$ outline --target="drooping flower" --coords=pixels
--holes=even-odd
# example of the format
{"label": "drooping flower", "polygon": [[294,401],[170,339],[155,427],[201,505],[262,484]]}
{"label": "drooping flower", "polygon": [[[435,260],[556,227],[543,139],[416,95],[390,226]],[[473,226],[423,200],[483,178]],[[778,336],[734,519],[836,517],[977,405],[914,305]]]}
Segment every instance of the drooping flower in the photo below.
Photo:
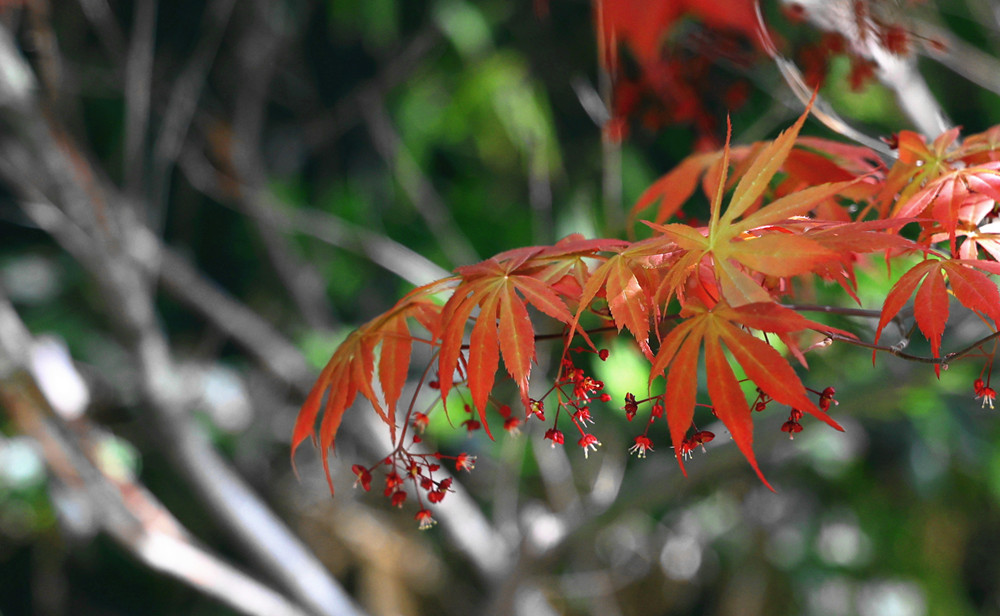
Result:
{"label": "drooping flower", "polygon": [[703,451],[706,451],[704,446],[705,444],[715,439],[715,435],[712,431],[703,430],[695,433],[691,438],[695,446],[700,445],[702,446]]}
{"label": "drooping flower", "polygon": [[789,434],[789,438],[792,439],[794,438],[794,434],[801,432],[803,428],[801,424],[794,420],[790,419],[781,426],[781,430]]}
{"label": "drooping flower", "polygon": [[402,490],[398,490],[392,494],[391,498],[391,502],[392,506],[401,508],[405,502],[407,498],[407,493]]}
{"label": "drooping flower", "polygon": [[516,436],[520,434],[520,430],[521,420],[516,417],[511,416],[505,419],[504,425],[504,429],[512,436]]}
{"label": "drooping flower", "polygon": [[626,393],[625,400],[626,402],[624,407],[621,407],[625,410],[627,419],[630,421],[634,418],[636,414],[638,409],[638,405],[634,394],[630,393]]}
{"label": "drooping flower", "polygon": [[467,428],[467,432],[473,432],[480,429],[481,425],[479,421],[474,419],[469,419],[462,423]]}
{"label": "drooping flower", "polygon": [[424,413],[420,412],[416,412],[413,417],[413,424],[414,430],[418,433],[423,433],[429,423],[429,417]]}
{"label": "drooping flower", "polygon": [[533,414],[537,416],[539,420],[543,421],[545,420],[544,409],[544,402],[541,400],[531,400],[529,408],[529,415]]}
{"label": "drooping flower", "polygon": [[430,511],[426,509],[421,509],[416,513],[415,518],[419,524],[418,528],[421,530],[427,530],[436,524],[436,520],[434,520]]}
{"label": "drooping flower", "polygon": [[980,394],[976,397],[977,399],[982,398],[982,405],[984,408],[987,404],[992,410],[994,407],[994,402],[996,398],[996,391],[991,387],[987,386],[982,388]]}
{"label": "drooping flower", "polygon": [[580,424],[585,426],[589,423],[591,424],[595,423],[595,422],[590,412],[589,407],[585,406],[579,408],[573,415],[573,419]]}
{"label": "drooping flower", "polygon": [[638,458],[645,458],[647,451],[653,451],[651,440],[644,435],[640,435],[634,438],[634,445],[629,449],[629,453],[636,453]]}
{"label": "drooping flower", "polygon": [[544,436],[544,439],[550,440],[553,449],[557,444],[562,445],[564,442],[564,435],[560,430],[553,428],[547,430]]}
{"label": "drooping flower", "polygon": [[372,478],[371,473],[364,467],[358,464],[352,465],[352,471],[357,477],[354,485],[356,488],[359,484],[366,491],[370,491]]}
{"label": "drooping flower", "polygon": [[394,471],[391,472],[386,475],[385,492],[385,496],[388,496],[394,492],[398,486],[402,485],[403,479]]}
{"label": "drooping flower", "polygon": [[578,445],[583,449],[586,458],[588,458],[590,450],[596,451],[597,447],[601,445],[597,438],[592,434],[586,434],[578,441]]}
{"label": "drooping flower", "polygon": [[829,410],[831,404],[839,404],[834,398],[836,391],[832,386],[824,389],[820,396],[819,403],[819,408],[825,412]]}

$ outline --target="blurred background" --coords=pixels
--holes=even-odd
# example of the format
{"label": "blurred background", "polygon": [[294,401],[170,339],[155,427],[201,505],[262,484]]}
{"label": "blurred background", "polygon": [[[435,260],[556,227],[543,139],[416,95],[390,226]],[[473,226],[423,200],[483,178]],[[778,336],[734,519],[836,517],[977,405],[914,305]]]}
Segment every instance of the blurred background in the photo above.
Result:
{"label": "blurred background", "polygon": [[[764,3],[777,58],[758,41],[752,3],[673,1],[606,5],[578,0],[244,0],[0,0],[0,615],[332,614],[585,614],[898,616],[1000,614],[1000,430],[996,413],[972,398],[983,358],[957,363],[937,379],[929,368],[840,346],[812,353],[804,382],[817,391],[836,386],[841,434],[809,420],[794,441],[781,432],[781,408],[757,416],[757,458],[777,493],[766,490],[727,437],[696,453],[685,480],[665,445],[640,461],[626,452],[637,432],[620,410],[626,392],[644,388],[644,362],[625,341],[606,340],[612,359],[589,366],[615,399],[594,413],[603,447],[586,461],[576,448],[550,448],[537,421],[494,442],[434,419],[427,433],[442,449],[475,453],[479,463],[434,512],[439,525],[419,533],[413,505],[394,510],[379,493],[353,490],[352,463],[374,464],[390,447],[363,404],[348,411],[333,462],[336,497],[331,499],[315,449],[301,448],[294,477],[287,447],[297,409],[339,340],[412,288],[497,252],[579,233],[592,237],[625,236],[626,213],[646,186],[692,152],[720,146],[730,112],[735,143],[771,138],[803,110],[789,82],[820,86],[826,112],[875,145],[894,131],[961,125],[967,135],[1000,123],[1000,16],[989,0]],[[860,279],[862,307],[878,310],[893,277],[874,264]],[[983,324],[955,307],[945,344],[955,350],[984,335]],[[845,317],[837,324],[871,340],[874,321]],[[842,291],[819,287],[811,300],[847,306]],[[803,132],[847,140],[812,120]],[[621,28],[621,40],[600,39],[612,17]]]}

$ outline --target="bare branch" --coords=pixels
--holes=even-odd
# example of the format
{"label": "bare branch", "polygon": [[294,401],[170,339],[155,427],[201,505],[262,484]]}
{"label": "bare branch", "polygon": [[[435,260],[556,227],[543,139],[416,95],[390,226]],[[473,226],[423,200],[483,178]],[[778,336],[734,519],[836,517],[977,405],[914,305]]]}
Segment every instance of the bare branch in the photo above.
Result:
{"label": "bare branch", "polygon": [[155,29],[157,6],[156,0],[139,0],[135,5],[133,29],[125,67],[125,110],[124,191],[135,203],[141,197],[140,190],[143,182],[145,165],[144,154],[149,122],[150,102],[152,94],[153,55],[155,41]]}
{"label": "bare branch", "polygon": [[[779,52],[770,35],[762,14],[759,0],[755,0],[758,22],[758,38],[763,48],[776,65],[790,89],[803,106],[807,106],[814,93],[806,83],[796,65]],[[841,118],[823,98],[816,92],[811,114],[833,131],[874,150],[889,158],[895,158],[897,154],[879,140],[871,137],[854,128]]]}
{"label": "bare branch", "polygon": [[[263,568],[314,614],[359,614],[350,599],[316,559],[246,485],[212,447],[187,411],[168,344],[159,326],[144,262],[151,255],[135,220],[111,187],[98,184],[98,176],[67,140],[52,148],[52,131],[35,104],[21,107],[3,107],[1,111],[34,128],[23,137],[27,144],[18,153],[21,158],[36,163],[54,203],[67,214],[75,231],[54,236],[60,241],[67,237],[66,248],[76,253],[97,280],[125,347],[131,351],[142,379],[141,392],[165,447],[164,451],[216,519]],[[30,75],[30,70],[6,42],[6,30],[0,29],[0,92],[16,91],[22,85],[9,83],[10,75]],[[44,194],[37,186],[23,184],[34,176],[5,174],[10,182],[23,196]],[[16,152],[22,143],[6,141],[3,146]],[[96,211],[103,215],[95,226],[90,225]],[[106,200],[96,204],[88,198],[95,196]],[[81,235],[90,241],[85,245],[77,240]],[[121,234],[108,234],[109,229],[121,230]],[[53,217],[44,223],[60,222]],[[75,213],[84,218],[82,225]]]}
{"label": "bare branch", "polygon": [[305,123],[303,130],[306,143],[313,148],[319,148],[335,140],[361,120],[364,101],[373,96],[383,96],[406,79],[410,78],[418,65],[441,42],[440,30],[428,28],[414,36],[404,48],[395,53],[378,74],[338,101],[333,108],[316,118]]}
{"label": "bare branch", "polygon": [[20,431],[36,440],[58,480],[88,503],[99,524],[117,543],[151,568],[171,576],[249,616],[307,616],[304,612],[291,604],[281,595],[246,575],[194,543],[188,533],[142,485],[128,478],[110,476],[93,450],[100,438],[85,416],[74,420],[72,427],[60,423],[59,414],[45,402],[25,362],[34,341],[8,300],[0,294],[0,401]]}
{"label": "bare branch", "polygon": [[[285,233],[295,232],[366,257],[376,264],[414,285],[418,286],[447,277],[450,273],[420,254],[382,234],[346,221],[329,212],[319,210],[284,206],[270,191],[259,195],[256,208],[239,208],[248,215],[266,217],[268,224]],[[252,191],[250,186],[231,187],[232,178],[223,178],[194,148],[187,148],[180,158],[180,166],[188,180],[197,189],[222,203],[234,203]]]}
{"label": "bare branch", "polygon": [[169,176],[181,151],[194,115],[204,82],[218,49],[235,4],[235,0],[216,0],[206,7],[201,28],[202,35],[190,60],[176,81],[170,94],[153,150],[153,159],[150,177],[150,188],[151,210],[162,211],[169,187]]}
{"label": "bare branch", "polygon": [[423,173],[397,133],[380,95],[366,92],[361,101],[362,113],[376,149],[394,174],[396,179],[442,249],[455,264],[478,262],[479,257],[465,236],[456,225],[443,200],[429,180]]}
{"label": "bare branch", "polygon": [[105,48],[107,54],[114,64],[120,64],[126,53],[126,43],[125,38],[115,19],[107,0],[80,0],[80,4],[85,16],[89,20],[96,32],[97,38]]}

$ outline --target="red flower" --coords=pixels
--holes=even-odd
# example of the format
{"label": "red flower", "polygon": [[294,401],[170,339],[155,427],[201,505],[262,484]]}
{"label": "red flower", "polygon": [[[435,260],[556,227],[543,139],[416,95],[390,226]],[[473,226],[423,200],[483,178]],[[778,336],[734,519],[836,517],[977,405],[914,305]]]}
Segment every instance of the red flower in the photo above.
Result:
{"label": "red flower", "polygon": [[455,466],[456,464],[456,470],[460,471],[463,470],[470,471],[474,469],[476,458],[475,456],[471,456],[467,453],[463,452],[456,459]]}
{"label": "red flower", "polygon": [[982,398],[982,406],[984,407],[988,404],[992,410],[994,407],[994,401],[996,397],[996,391],[991,387],[987,386],[982,388],[978,396],[976,396],[977,399]]}
{"label": "red flower", "polygon": [[545,420],[544,409],[544,402],[540,400],[531,400],[529,410],[529,414],[535,414],[539,420],[543,421]]}
{"label": "red flower", "polygon": [[423,530],[427,530],[436,524],[436,521],[434,520],[430,511],[426,509],[421,509],[416,513],[415,518],[419,523],[418,529]]}
{"label": "red flower", "polygon": [[504,423],[504,428],[507,432],[513,436],[519,435],[520,431],[520,426],[521,422],[518,418],[514,417],[508,417]]}
{"label": "red flower", "polygon": [[789,433],[790,440],[794,438],[794,434],[801,432],[803,428],[801,424],[794,420],[790,419],[782,425],[781,430],[785,432]]}
{"label": "red flower", "polygon": [[630,421],[634,418],[636,414],[638,409],[638,405],[634,394],[628,392],[625,397],[626,402],[624,407],[621,407],[625,410],[627,419]]}
{"label": "red flower", "polygon": [[391,497],[391,502],[392,506],[399,507],[401,508],[405,502],[407,498],[407,492],[400,490],[393,493]]}
{"label": "red flower", "polygon": [[836,400],[834,400],[835,390],[833,387],[826,387],[820,395],[819,404],[820,409],[827,412],[832,404],[838,404]]}
{"label": "red flower", "polygon": [[370,472],[363,466],[356,464],[352,466],[352,471],[357,477],[354,486],[356,487],[360,484],[365,491],[370,491],[372,478]]}
{"label": "red flower", "polygon": [[402,485],[403,479],[394,471],[386,475],[385,493],[386,497],[393,493],[398,486]]}
{"label": "red flower", "polygon": [[462,423],[470,433],[479,429],[480,429],[481,425],[479,421],[474,419],[469,419]]}
{"label": "red flower", "polygon": [[554,448],[557,444],[562,445],[564,442],[564,436],[562,432],[557,429],[553,428],[547,430],[543,438],[552,441],[551,446]]}
{"label": "red flower", "polygon": [[712,441],[715,437],[714,433],[710,431],[705,430],[703,431],[698,431],[691,437],[692,441],[695,445],[702,445],[703,450],[704,452],[704,444]]}
{"label": "red flower", "polygon": [[595,436],[591,434],[586,434],[578,441],[578,445],[584,450],[585,458],[589,457],[589,453],[591,450],[596,451],[597,447],[601,445],[601,444]]}
{"label": "red flower", "polygon": [[413,424],[414,430],[418,433],[423,433],[427,426],[429,422],[429,417],[425,414],[420,412],[416,412],[413,417]]}
{"label": "red flower", "polygon": [[635,437],[633,446],[629,450],[630,453],[636,453],[638,458],[645,458],[647,451],[653,451],[651,440],[644,435]]}
{"label": "red flower", "polygon": [[573,415],[573,419],[580,424],[585,426],[588,422],[591,424],[595,423],[591,415],[588,407],[585,406],[578,409]]}

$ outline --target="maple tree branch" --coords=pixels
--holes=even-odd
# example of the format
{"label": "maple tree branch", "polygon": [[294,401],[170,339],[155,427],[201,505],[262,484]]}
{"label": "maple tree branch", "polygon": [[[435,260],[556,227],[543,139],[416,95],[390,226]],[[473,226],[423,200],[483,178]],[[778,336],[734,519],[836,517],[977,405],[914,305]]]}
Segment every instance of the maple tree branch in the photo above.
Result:
{"label": "maple tree branch", "polygon": [[415,34],[409,42],[390,57],[378,74],[338,100],[330,110],[310,120],[306,120],[302,129],[305,144],[311,148],[321,148],[329,145],[359,122],[362,118],[361,112],[366,99],[371,96],[382,96],[413,76],[418,66],[434,51],[440,49],[439,44],[443,39],[442,34],[437,27],[428,27]]}
{"label": "maple tree branch", "polygon": [[[926,55],[977,85],[994,93],[1000,94],[1000,62],[993,56],[965,42],[950,32],[943,26],[926,21],[922,21],[917,24],[920,35],[942,44],[940,45],[923,45]],[[984,5],[972,2],[968,4],[980,19],[987,19],[992,6],[986,9]]]}
{"label": "maple tree branch", "polygon": [[896,346],[886,346],[846,336],[832,332],[824,332],[828,339],[878,351],[884,352],[906,360],[921,363],[941,364],[945,362],[940,358],[931,358],[909,354]]}
{"label": "maple tree branch", "polygon": [[[755,8],[758,19],[758,39],[765,51],[774,62],[786,83],[803,106],[807,105],[814,93],[806,83],[802,74],[794,63],[783,56],[778,50],[770,35],[764,19],[759,0],[755,0]],[[811,114],[830,129],[891,159],[897,158],[897,154],[878,139],[874,138],[855,128],[842,119],[824,99],[816,93]]]}
{"label": "maple tree branch", "polygon": [[783,307],[800,312],[819,312],[847,316],[856,316],[872,318],[880,318],[881,314],[880,310],[863,309],[824,305],[804,304],[782,304]]}
{"label": "maple tree branch", "polygon": [[154,0],[141,0],[136,2],[131,35],[124,67],[125,123],[123,170],[124,184],[123,191],[133,204],[146,203],[141,199],[145,176],[144,151],[149,131],[154,55],[156,36],[156,17],[158,1]]}
{"label": "maple tree branch", "polygon": [[[824,305],[802,304],[781,304],[786,308],[797,311],[804,312],[819,312],[844,316],[853,316],[877,319],[881,318],[882,310],[877,310],[852,308]],[[906,333],[901,315],[897,314],[892,318],[890,322],[895,324],[901,333],[904,333],[904,339],[908,341],[912,335],[913,329]]]}
{"label": "maple tree branch", "polygon": [[448,277],[450,273],[422,255],[387,236],[344,220],[330,212],[309,208],[291,207],[280,201],[269,189],[262,187],[257,189],[266,193],[260,195],[256,207],[244,207],[238,201],[253,191],[250,187],[239,185],[233,186],[233,178],[228,177],[211,165],[200,151],[192,147],[185,149],[180,158],[179,165],[186,178],[196,189],[227,207],[237,209],[250,217],[267,217],[267,224],[284,233],[297,233],[365,257],[377,265],[414,285],[419,286]]}
{"label": "maple tree branch", "polygon": [[313,264],[299,254],[290,238],[283,237],[271,222],[273,208],[268,206],[269,192],[263,189],[270,175],[261,155],[261,142],[270,94],[269,86],[279,65],[275,58],[287,45],[287,31],[271,23],[265,15],[272,8],[256,1],[250,10],[259,15],[245,31],[241,47],[255,50],[240,63],[240,88],[237,93],[232,123],[231,166],[240,186],[249,189],[238,202],[246,211],[256,214],[250,218],[264,247],[271,265],[307,324],[314,330],[331,330],[334,324],[334,308],[327,295],[327,283]]}
{"label": "maple tree branch", "polygon": [[215,450],[188,409],[169,344],[160,326],[147,269],[150,255],[132,210],[123,206],[121,195],[116,191],[44,114],[37,98],[33,73],[14,46],[5,27],[0,27],[0,109],[6,122],[23,128],[16,136],[0,132],[0,170],[28,216],[82,263],[96,281],[122,344],[130,352],[139,375],[141,396],[149,410],[148,419],[159,433],[165,452],[179,473],[185,477],[215,521],[235,538],[240,547],[307,609],[316,614],[360,614],[349,597],[313,555]]}
{"label": "maple tree branch", "polygon": [[[41,368],[29,358],[38,346],[12,305],[0,292],[0,403],[20,431],[36,441],[55,479],[88,509],[97,525],[125,550],[152,569],[164,573],[249,616],[308,616],[279,593],[242,572],[195,542],[191,536],[145,486],[119,471],[115,472],[101,456],[100,447],[105,438],[85,415],[75,416],[79,407],[58,409],[46,399],[38,380]],[[86,404],[82,395],[77,401]]]}
{"label": "maple tree branch", "polygon": [[199,30],[202,34],[193,53],[172,85],[165,107],[161,114],[160,129],[152,145],[153,158],[149,175],[149,196],[152,211],[162,211],[169,187],[171,173],[182,150],[207,78],[219,49],[226,29],[234,10],[235,0],[216,0],[205,8]]}
{"label": "maple tree branch", "polygon": [[945,356],[943,364],[946,364],[951,361],[972,353],[976,349],[981,348],[983,344],[995,339],[1000,338],[1000,331],[998,331],[977,341],[958,351],[950,353]]}
{"label": "maple tree branch", "polygon": [[455,264],[476,262],[480,260],[476,251],[457,224],[436,188],[423,172],[398,133],[381,96],[375,93],[365,92],[361,101],[361,113],[375,149],[382,158],[411,203],[449,259]]}
{"label": "maple tree branch", "polygon": [[127,46],[125,37],[107,0],[79,0],[80,7],[85,17],[98,36],[96,38],[103,47],[108,58],[115,66],[123,63]]}
{"label": "maple tree branch", "polygon": [[952,362],[968,355],[988,342],[995,339],[1000,338],[1000,332],[995,332],[957,351],[949,353],[941,357],[926,357],[907,353],[897,346],[887,346],[848,337],[832,332],[824,332],[828,339],[882,352],[892,355],[905,360],[919,363],[936,364],[947,366]]}

